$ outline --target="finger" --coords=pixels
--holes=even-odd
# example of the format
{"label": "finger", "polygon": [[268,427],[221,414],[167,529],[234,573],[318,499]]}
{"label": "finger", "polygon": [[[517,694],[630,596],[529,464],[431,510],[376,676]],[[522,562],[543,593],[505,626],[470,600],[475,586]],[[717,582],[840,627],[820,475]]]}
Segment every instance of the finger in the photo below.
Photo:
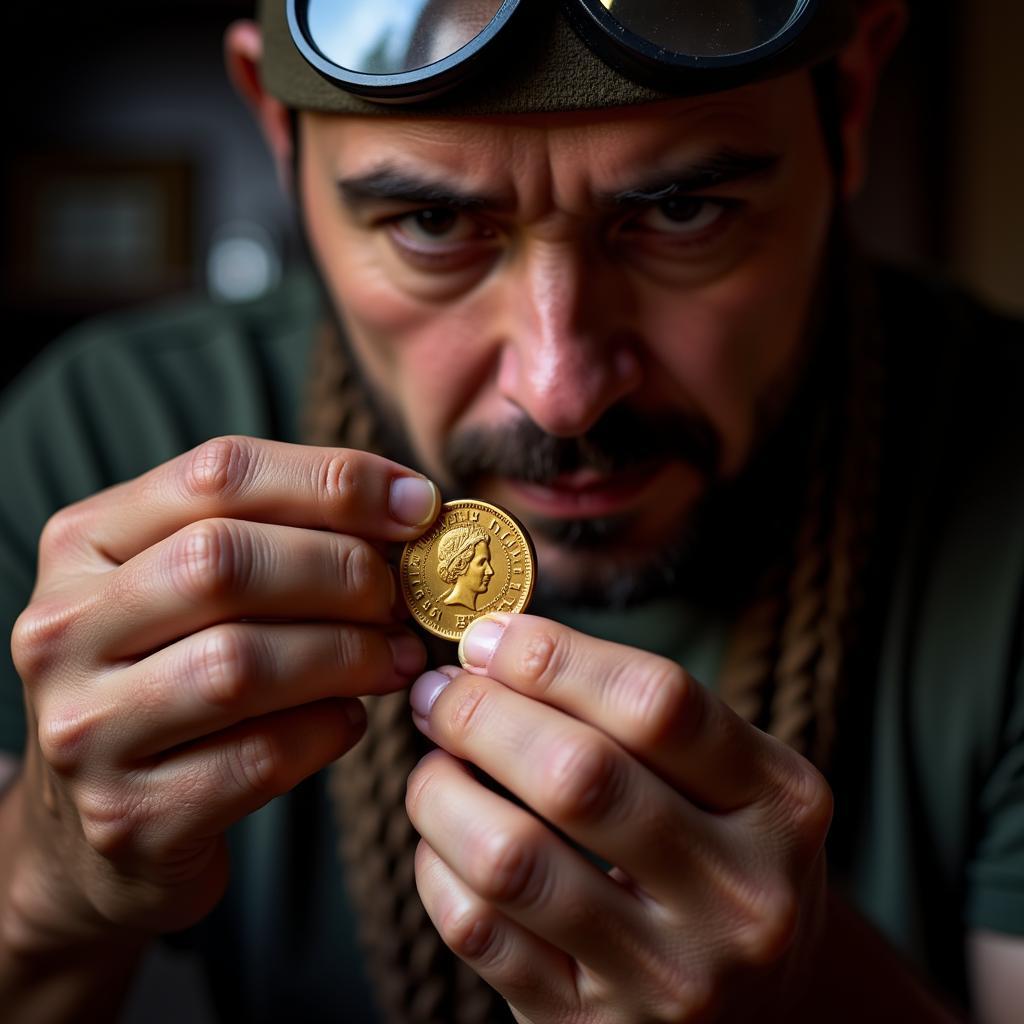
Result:
{"label": "finger", "polygon": [[111,564],[119,564],[198,519],[232,518],[348,533],[378,541],[406,541],[418,535],[436,517],[441,501],[436,486],[401,465],[368,453],[345,449],[311,447],[244,437],[215,438],[131,481],[104,491],[58,514],[51,522],[41,554],[44,571],[71,553],[98,555]]}
{"label": "finger", "polygon": [[215,519],[193,523],[106,575],[87,606],[79,609],[78,629],[103,637],[99,654],[110,661],[133,657],[216,623],[240,619],[309,619],[384,624],[396,621],[397,600],[394,574],[381,554],[369,543],[348,535],[233,520]]}
{"label": "finger", "polygon": [[[415,722],[436,743],[453,755],[477,766],[572,839],[607,862],[623,868],[645,891],[664,902],[678,903],[684,894],[707,886],[709,876],[723,877],[738,862],[727,827],[713,816],[695,807],[601,731],[560,711],[538,703],[490,679],[459,673],[437,694],[426,718],[416,713]],[[410,697],[417,712],[425,709],[424,690],[432,679],[439,687],[444,676],[430,672],[416,683]]]}
{"label": "finger", "polygon": [[407,685],[427,661],[424,644],[407,630],[384,631],[360,626],[310,623],[276,624],[233,623],[214,627],[166,648],[139,663],[105,678],[91,701],[96,717],[107,719],[112,748],[107,756],[126,766],[196,738],[218,732],[244,720],[330,698],[390,693]]}
{"label": "finger", "polygon": [[406,803],[413,825],[453,872],[480,898],[535,935],[607,978],[623,978],[635,951],[644,948],[650,924],[637,898],[560,840],[536,817],[482,786],[451,756],[439,750],[425,758],[410,776]]}
{"label": "finger", "polygon": [[220,835],[230,826],[290,789],[346,752],[359,740],[365,728],[365,712],[357,700],[327,700],[253,719],[181,749],[148,770],[120,776],[121,784],[116,786],[98,774],[77,784],[75,795],[86,839],[96,850],[113,861],[153,866],[157,871],[174,862],[176,852],[193,849],[198,841]]}
{"label": "finger", "polygon": [[449,948],[529,1020],[574,1020],[581,1007],[576,991],[572,961],[562,952],[531,933],[476,896],[424,840],[416,851],[416,876],[418,890],[425,908],[441,938]]}
{"label": "finger", "polygon": [[674,662],[662,657],[591,637],[546,619],[522,615],[493,615],[475,622],[464,636],[459,655],[468,671],[487,675],[529,697],[558,708],[599,728],[698,805],[717,811],[730,811],[773,796],[778,788],[792,790],[795,800],[815,799],[824,784],[811,765],[782,744],[745,722]]}

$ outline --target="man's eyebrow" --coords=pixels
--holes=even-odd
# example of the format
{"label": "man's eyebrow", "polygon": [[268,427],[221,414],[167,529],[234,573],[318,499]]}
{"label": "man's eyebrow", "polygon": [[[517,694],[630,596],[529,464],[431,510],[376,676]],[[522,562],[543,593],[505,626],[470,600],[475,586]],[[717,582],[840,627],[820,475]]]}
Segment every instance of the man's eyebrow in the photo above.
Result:
{"label": "man's eyebrow", "polygon": [[384,201],[443,206],[468,209],[484,207],[495,208],[508,208],[511,204],[505,197],[467,191],[442,181],[417,176],[388,167],[382,167],[357,176],[341,179],[337,182],[338,190],[347,204],[354,209]]}
{"label": "man's eyebrow", "polygon": [[657,178],[621,192],[603,194],[598,198],[602,205],[615,206],[659,202],[676,195],[700,191],[742,181],[763,178],[771,175],[780,163],[781,155],[772,153],[747,153],[734,150],[723,150],[675,172],[660,173]]}

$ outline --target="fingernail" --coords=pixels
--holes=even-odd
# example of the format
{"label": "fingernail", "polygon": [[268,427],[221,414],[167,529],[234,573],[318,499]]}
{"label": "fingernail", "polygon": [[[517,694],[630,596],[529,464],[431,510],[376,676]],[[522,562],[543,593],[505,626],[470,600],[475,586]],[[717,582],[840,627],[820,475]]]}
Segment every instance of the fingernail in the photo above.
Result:
{"label": "fingernail", "polygon": [[394,668],[399,675],[411,676],[420,672],[426,660],[426,650],[421,641],[411,634],[404,632],[388,636],[388,640],[392,653]]}
{"label": "fingernail", "polygon": [[506,624],[488,616],[472,622],[463,635],[459,645],[459,657],[463,667],[486,669],[505,628]]}
{"label": "fingernail", "polygon": [[420,676],[414,684],[410,692],[410,702],[415,712],[422,717],[427,718],[436,700],[451,681],[450,677],[436,671],[429,671]]}
{"label": "fingernail", "polygon": [[415,527],[426,526],[436,518],[440,504],[440,495],[436,486],[430,481],[423,478],[411,477],[403,477],[394,480],[391,486],[389,501],[390,512],[393,518],[404,525]]}

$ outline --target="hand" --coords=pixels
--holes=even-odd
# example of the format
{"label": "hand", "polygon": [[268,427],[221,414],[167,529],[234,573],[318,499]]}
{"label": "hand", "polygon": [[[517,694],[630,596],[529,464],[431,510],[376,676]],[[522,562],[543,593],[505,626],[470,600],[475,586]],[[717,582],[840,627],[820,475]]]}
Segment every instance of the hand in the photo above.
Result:
{"label": "hand", "polygon": [[43,532],[36,592],[13,632],[13,654],[25,686],[30,729],[22,798],[25,810],[14,899],[26,927],[42,935],[120,928],[158,932],[185,927],[205,915],[220,898],[227,880],[225,829],[347,751],[360,738],[366,718],[357,696],[389,692],[407,685],[426,661],[422,644],[400,625],[394,578],[374,542],[409,541],[436,515],[439,498],[434,486],[394,463],[359,452],[310,448],[243,438],[222,438],[55,515]]}
{"label": "hand", "polygon": [[[424,904],[445,942],[506,999],[522,1022],[634,1022],[772,1019],[806,960],[825,901],[824,842],[831,815],[830,790],[813,767],[785,746],[745,723],[673,663],[663,658],[588,637],[543,619],[518,614],[479,620],[464,640],[461,653],[468,670],[447,669],[421,677],[412,691],[415,722],[441,749],[423,759],[409,780],[407,806],[422,840],[417,853],[417,882]],[[475,764],[525,804],[524,809],[480,783],[462,762]],[[570,845],[551,826],[613,867],[607,873]]]}

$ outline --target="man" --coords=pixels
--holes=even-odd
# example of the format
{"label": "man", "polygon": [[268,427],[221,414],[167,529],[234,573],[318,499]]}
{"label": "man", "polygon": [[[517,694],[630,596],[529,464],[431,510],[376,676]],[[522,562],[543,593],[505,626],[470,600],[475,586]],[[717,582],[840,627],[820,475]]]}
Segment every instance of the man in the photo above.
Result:
{"label": "man", "polygon": [[[657,44],[656,25],[611,4],[502,6],[465,51],[423,70],[397,56],[386,81],[372,78],[387,50],[370,31],[364,57],[342,50],[374,6],[274,2],[228,35],[228,62],[295,194],[331,314],[302,290],[232,317],[190,310],[78,340],[10,398],[3,433],[18,485],[4,507],[15,629],[11,646],[29,710],[24,762],[3,803],[3,1000],[19,1020],[93,1019],[111,1012],[152,937],[191,927],[226,1017],[369,1020],[371,999],[391,1021],[516,1020],[522,1021],[955,1020],[957,1002],[983,1022],[1015,1021],[1024,1002],[1024,743],[1021,622],[1020,335],[958,298],[904,279],[874,278],[845,243],[840,210],[864,177],[864,137],[878,73],[902,23],[898,0],[740,6]],[[482,618],[460,644],[461,668],[432,669],[397,605],[386,545],[416,538],[437,515],[441,493],[461,492],[508,506],[532,529],[543,588],[536,615]],[[341,859],[334,859],[321,769],[333,761],[327,794],[340,826]],[[316,338],[304,432],[297,425],[309,337]],[[33,536],[43,528],[33,587]]]}

